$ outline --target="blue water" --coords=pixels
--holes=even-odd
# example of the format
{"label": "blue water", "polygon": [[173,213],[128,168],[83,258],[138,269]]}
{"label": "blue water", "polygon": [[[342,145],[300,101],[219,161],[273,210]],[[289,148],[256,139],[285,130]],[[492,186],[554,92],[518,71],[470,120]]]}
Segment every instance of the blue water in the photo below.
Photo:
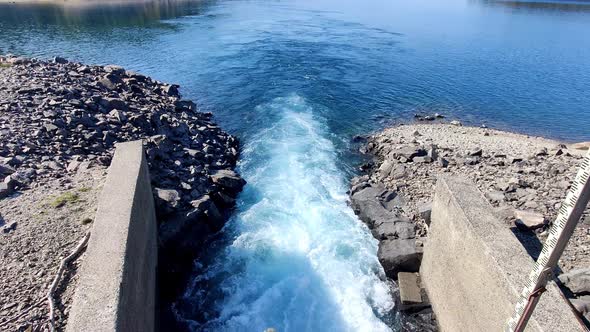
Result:
{"label": "blue water", "polygon": [[162,2],[156,4],[122,5],[88,8],[0,4],[0,51],[47,58],[58,55],[89,63],[116,63],[162,80],[181,84],[183,96],[196,100],[202,110],[213,112],[220,125],[239,136],[244,146],[239,170],[249,182],[238,201],[237,211],[212,247],[196,264],[195,278],[179,303],[192,303],[193,310],[179,310],[179,318],[189,322],[195,330],[254,331],[272,327],[280,331],[374,331],[395,329],[395,310],[376,258],[377,243],[346,205],[347,182],[357,162],[349,137],[381,128],[387,124],[410,121],[414,112],[441,113],[469,124],[489,126],[570,141],[590,140],[590,33],[590,2],[565,2],[393,0],[301,0],[269,1],[238,1]]}

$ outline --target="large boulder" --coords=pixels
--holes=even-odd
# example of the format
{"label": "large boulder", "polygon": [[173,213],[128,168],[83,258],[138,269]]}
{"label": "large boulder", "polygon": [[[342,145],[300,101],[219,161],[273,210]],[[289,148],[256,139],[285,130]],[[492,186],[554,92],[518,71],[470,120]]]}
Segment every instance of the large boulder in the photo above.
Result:
{"label": "large boulder", "polygon": [[561,275],[558,277],[559,281],[573,293],[577,295],[590,294],[590,268],[584,268],[582,269],[577,269]]}
{"label": "large boulder", "polygon": [[385,271],[386,274],[389,278],[396,279],[399,272],[418,272],[420,267],[423,251],[422,247],[417,247],[415,239],[387,239],[379,242],[378,258]]}
{"label": "large boulder", "polygon": [[410,239],[415,237],[415,225],[411,222],[398,217],[398,218],[377,223],[374,226],[371,230],[372,234],[375,238],[379,240],[392,239]]}
{"label": "large boulder", "polygon": [[220,186],[223,191],[233,196],[240,192],[246,183],[247,182],[238,175],[238,174],[231,170],[219,170],[211,175],[211,181],[216,184]]}
{"label": "large boulder", "polygon": [[351,201],[353,209],[360,219],[370,227],[374,227],[376,224],[388,221],[394,220],[398,217],[396,214],[384,208],[378,199],[383,193],[385,189],[381,186],[369,186],[355,193],[351,197]]}

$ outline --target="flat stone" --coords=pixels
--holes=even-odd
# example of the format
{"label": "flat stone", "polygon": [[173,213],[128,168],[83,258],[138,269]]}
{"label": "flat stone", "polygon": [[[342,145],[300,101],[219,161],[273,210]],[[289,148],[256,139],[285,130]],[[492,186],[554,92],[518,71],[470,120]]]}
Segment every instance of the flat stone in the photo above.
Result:
{"label": "flat stone", "polygon": [[588,142],[582,142],[571,144],[569,147],[572,149],[584,150],[588,150],[590,147],[590,141],[586,141]]}
{"label": "flat stone", "polygon": [[401,148],[394,150],[391,151],[391,155],[396,158],[400,158],[402,157],[408,159],[406,160],[411,160],[415,157],[422,156],[426,155],[426,151],[418,147],[412,146],[405,146]]}
{"label": "flat stone", "polygon": [[401,303],[405,305],[412,304],[417,304],[422,303],[421,290],[419,284],[419,278],[418,273],[400,272],[398,275],[398,284],[400,295],[400,299]]}
{"label": "flat stone", "polygon": [[371,231],[374,237],[379,240],[392,239],[410,239],[415,237],[415,224],[409,221],[405,221],[396,218],[396,219],[384,221],[377,224],[376,223],[374,227]]}
{"label": "flat stone", "polygon": [[416,163],[429,163],[433,162],[433,159],[431,157],[427,156],[418,156],[413,158],[412,161]]}
{"label": "flat stone", "polygon": [[543,215],[539,213],[533,211],[521,210],[514,210],[514,216],[516,219],[515,223],[518,228],[524,229],[528,229],[532,230],[545,226],[545,219]]}

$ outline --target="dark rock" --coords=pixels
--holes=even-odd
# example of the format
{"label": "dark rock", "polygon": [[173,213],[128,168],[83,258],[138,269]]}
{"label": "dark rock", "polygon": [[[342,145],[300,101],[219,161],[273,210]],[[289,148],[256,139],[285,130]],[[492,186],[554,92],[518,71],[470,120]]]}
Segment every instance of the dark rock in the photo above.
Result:
{"label": "dark rock", "polygon": [[13,190],[9,185],[9,184],[2,182],[0,182],[0,199],[7,197],[12,194]]}
{"label": "dark rock", "polygon": [[468,152],[468,155],[471,156],[479,156],[481,157],[483,153],[483,150],[480,148],[473,150]]}
{"label": "dark rock", "polygon": [[379,242],[378,258],[384,269],[386,274],[389,278],[396,279],[399,272],[418,272],[420,265],[423,251],[421,247],[417,247],[415,239],[387,239]]}
{"label": "dark rock", "polygon": [[106,65],[105,67],[104,65],[104,69],[107,73],[111,73],[114,75],[119,75],[117,76],[123,75],[125,74],[125,70],[123,67],[115,65]]}
{"label": "dark rock", "polygon": [[176,85],[166,85],[163,90],[166,94],[170,96],[174,96],[178,97],[179,95],[178,86]]}
{"label": "dark rock", "polygon": [[7,164],[0,164],[0,175],[8,175],[12,174],[16,172],[16,170]]}
{"label": "dark rock", "polygon": [[128,110],[128,106],[126,102],[121,99],[117,98],[105,98],[104,100],[107,110],[111,111],[115,109],[119,110],[126,111]]}
{"label": "dark rock", "polygon": [[60,64],[64,64],[68,63],[68,60],[64,59],[66,58],[58,57],[54,57],[53,62],[56,63]]}
{"label": "dark rock", "polygon": [[241,178],[238,174],[233,171],[229,170],[219,170],[211,175],[212,182],[220,186],[226,192],[231,195],[234,195],[241,191],[243,187],[247,182]]}

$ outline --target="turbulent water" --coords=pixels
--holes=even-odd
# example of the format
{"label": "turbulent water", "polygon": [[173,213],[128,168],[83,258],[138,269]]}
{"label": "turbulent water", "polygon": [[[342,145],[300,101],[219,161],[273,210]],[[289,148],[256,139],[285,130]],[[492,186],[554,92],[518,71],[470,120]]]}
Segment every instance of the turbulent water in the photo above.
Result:
{"label": "turbulent water", "polygon": [[116,63],[167,82],[180,83],[183,96],[196,100],[203,111],[211,111],[223,127],[241,138],[243,149],[239,170],[248,183],[238,200],[238,208],[228,224],[197,262],[194,279],[176,306],[178,316],[199,331],[260,331],[271,327],[281,331],[376,331],[396,329],[396,311],[376,257],[377,243],[346,204],[347,182],[358,160],[349,139],[396,122],[409,122],[415,112],[441,113],[469,124],[480,124],[567,140],[590,140],[590,33],[590,2],[438,0],[295,0],[275,1],[255,0],[247,1],[146,2],[141,4],[115,3],[99,7],[0,4],[0,51],[40,57],[63,56],[88,63]]}
{"label": "turbulent water", "polygon": [[[346,204],[346,182],[336,164],[336,153],[333,143],[329,140],[325,119],[319,118],[301,96],[290,95],[256,107],[254,111],[261,116],[270,117],[271,124],[256,134],[245,144],[240,172],[249,182],[241,196],[238,210],[225,231],[232,234],[226,246],[222,246],[212,261],[206,264],[185,298],[198,304],[197,311],[213,312],[203,324],[193,323],[196,330],[261,331],[271,327],[281,331],[386,331],[390,329],[380,319],[390,315],[393,304],[388,285],[378,277],[384,275],[375,256],[376,242]],[[209,291],[212,284],[217,291]]]}

